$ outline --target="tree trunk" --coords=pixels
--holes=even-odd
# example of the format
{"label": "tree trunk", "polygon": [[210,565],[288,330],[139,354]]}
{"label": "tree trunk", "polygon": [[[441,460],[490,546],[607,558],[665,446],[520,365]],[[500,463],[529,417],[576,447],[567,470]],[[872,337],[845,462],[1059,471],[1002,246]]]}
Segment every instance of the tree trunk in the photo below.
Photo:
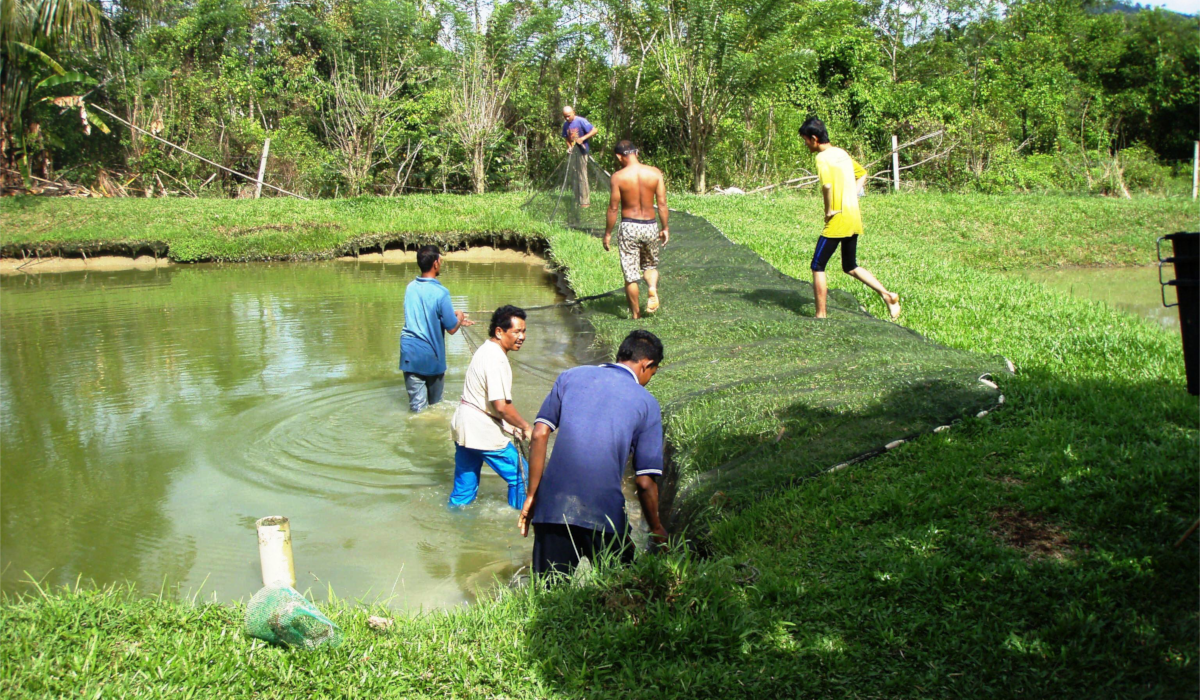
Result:
{"label": "tree trunk", "polygon": [[698,194],[703,194],[706,189],[706,147],[702,140],[697,143],[692,143],[692,149],[691,168],[693,176],[693,189]]}
{"label": "tree trunk", "polygon": [[472,180],[475,194],[483,194],[486,188],[485,165],[485,158],[484,147],[482,143],[477,143],[473,149],[472,166]]}

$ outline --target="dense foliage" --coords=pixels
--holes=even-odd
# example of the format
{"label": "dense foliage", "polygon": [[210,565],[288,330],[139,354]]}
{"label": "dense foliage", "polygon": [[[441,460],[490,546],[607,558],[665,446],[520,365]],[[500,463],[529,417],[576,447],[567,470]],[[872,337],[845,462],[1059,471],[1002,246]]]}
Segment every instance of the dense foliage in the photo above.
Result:
{"label": "dense foliage", "polygon": [[[836,140],[868,163],[886,156],[894,133],[902,143],[941,129],[941,134],[901,153],[909,186],[989,191],[1170,191],[1189,162],[1200,103],[1198,18],[1092,0],[698,0],[578,0],[513,0],[487,3],[444,0],[3,0],[3,156],[9,185],[24,174],[86,182],[113,193],[245,193],[247,183],[115,122],[72,96],[241,173],[255,173],[265,138],[272,139],[266,179],[287,189],[317,196],[521,188],[540,181],[561,157],[560,108],[567,103],[599,127],[600,162],[618,137],[633,138],[678,187],[750,186],[796,178],[809,163],[794,130],[811,113],[826,119]],[[85,134],[80,122],[84,117],[112,128]]]}

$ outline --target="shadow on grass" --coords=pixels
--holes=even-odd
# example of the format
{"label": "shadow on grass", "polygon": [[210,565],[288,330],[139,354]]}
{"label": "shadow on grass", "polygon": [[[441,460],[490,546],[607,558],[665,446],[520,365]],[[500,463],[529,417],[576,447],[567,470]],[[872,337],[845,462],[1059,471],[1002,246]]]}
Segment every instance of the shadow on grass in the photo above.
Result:
{"label": "shadow on grass", "polygon": [[[883,416],[916,422],[902,411],[925,401],[921,393],[953,390],[945,384],[895,392],[872,408],[852,416],[795,403],[779,415],[789,430],[823,426],[813,441],[767,443],[706,489],[728,493],[728,501],[704,499],[713,531],[707,559],[679,552],[641,556],[632,566],[552,589],[540,596],[523,640],[544,684],[569,697],[1182,697],[1195,690],[1195,570],[1200,561],[1200,542],[1171,547],[1193,518],[1197,503],[1198,409],[1181,388],[1164,382],[1066,381],[1034,372],[1011,382],[1015,403],[987,419],[969,421],[946,436],[920,440],[889,459],[806,480],[856,431]],[[994,513],[1016,508],[1060,528],[1072,546],[1066,557],[1038,559],[998,535]]]}

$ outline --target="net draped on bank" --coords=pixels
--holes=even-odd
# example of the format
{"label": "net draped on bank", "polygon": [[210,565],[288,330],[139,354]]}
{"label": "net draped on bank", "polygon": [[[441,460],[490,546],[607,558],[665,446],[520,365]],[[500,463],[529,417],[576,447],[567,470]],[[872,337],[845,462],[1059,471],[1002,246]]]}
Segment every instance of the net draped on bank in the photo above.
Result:
{"label": "net draped on bank", "polygon": [[[946,347],[896,323],[875,318],[848,292],[831,289],[828,304],[830,319],[816,319],[813,285],[781,273],[748,247],[735,243],[704,218],[673,209],[670,213],[670,242],[660,253],[660,310],[651,317],[637,322],[629,317],[623,293],[579,304],[600,337],[614,347],[629,330],[646,327],[664,342],[666,361],[650,387],[660,402],[673,453],[663,501],[672,505],[672,520],[677,526],[693,522],[697,516],[750,503],[769,492],[881,448],[996,406],[1000,396],[995,387],[980,381],[981,376],[1006,372],[1004,359]],[[539,220],[596,235],[603,234],[611,180],[597,162],[572,155],[524,205],[525,212]],[[870,260],[870,232],[862,244],[864,258]],[[611,265],[619,265],[614,243]],[[580,196],[585,181],[589,197]]]}

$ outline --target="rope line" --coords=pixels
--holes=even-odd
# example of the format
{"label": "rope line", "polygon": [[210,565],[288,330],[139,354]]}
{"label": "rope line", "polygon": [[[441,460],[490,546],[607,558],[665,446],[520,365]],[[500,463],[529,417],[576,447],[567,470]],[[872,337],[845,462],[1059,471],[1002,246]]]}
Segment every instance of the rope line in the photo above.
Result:
{"label": "rope line", "polygon": [[[529,307],[521,307],[525,312],[534,311],[539,311],[560,308],[567,308],[581,304],[585,302],[613,296],[624,292],[624,288],[622,287],[599,294],[581,297],[563,302],[552,304]],[[467,311],[463,313],[474,314],[489,314],[493,313],[494,309],[488,309],[486,310]]]}

